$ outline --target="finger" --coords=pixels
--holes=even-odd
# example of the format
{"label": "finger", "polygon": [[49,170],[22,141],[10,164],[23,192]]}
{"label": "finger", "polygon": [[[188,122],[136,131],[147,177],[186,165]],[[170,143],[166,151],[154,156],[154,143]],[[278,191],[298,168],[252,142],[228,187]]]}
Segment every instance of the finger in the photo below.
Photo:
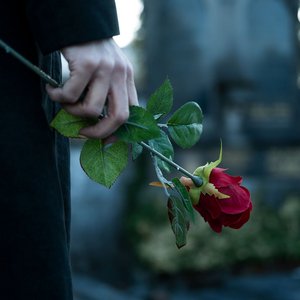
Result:
{"label": "finger", "polygon": [[109,102],[108,103],[108,116],[103,119],[93,126],[88,127],[81,129],[80,134],[81,134],[90,138],[105,138],[109,136],[113,133],[127,120],[129,115],[128,98],[126,79],[124,76],[121,85],[118,81],[114,81],[111,91],[108,97]]}
{"label": "finger", "polygon": [[46,85],[46,89],[51,99],[54,101],[62,103],[73,103],[77,102],[87,85],[93,73],[88,70],[81,69],[83,70],[77,70],[73,72],[71,72],[71,74],[70,78],[66,81],[62,88],[54,88],[49,85]]}
{"label": "finger", "polygon": [[92,126],[87,127],[80,130],[80,134],[87,137],[88,138],[98,138],[103,139],[108,137],[112,135],[127,119],[129,115],[129,112],[127,108],[127,113],[122,112],[122,115],[116,116],[108,116],[102,119],[96,124]]}
{"label": "finger", "polygon": [[89,88],[89,90],[84,100],[85,106],[85,110],[87,115],[93,117],[98,117],[103,111],[104,106],[108,95],[108,92],[110,84],[110,79],[111,81],[109,74],[105,75],[107,76],[101,76],[103,77],[98,76],[94,78]]}
{"label": "finger", "polygon": [[127,76],[127,89],[128,95],[129,105],[133,105],[138,106],[138,104],[139,106],[137,93],[134,81],[134,77],[133,73],[132,68],[129,68]]}
{"label": "finger", "polygon": [[98,117],[102,112],[106,101],[109,85],[109,78],[103,78],[101,81],[99,78],[95,78],[89,86],[89,89],[84,99],[74,104],[68,104],[63,106],[66,111],[74,115],[84,117]]}

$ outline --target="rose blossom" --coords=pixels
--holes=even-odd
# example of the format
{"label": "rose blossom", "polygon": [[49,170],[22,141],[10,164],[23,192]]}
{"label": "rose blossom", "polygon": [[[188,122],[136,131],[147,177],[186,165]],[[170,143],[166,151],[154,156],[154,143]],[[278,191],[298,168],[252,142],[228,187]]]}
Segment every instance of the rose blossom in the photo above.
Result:
{"label": "rose blossom", "polygon": [[180,180],[188,189],[193,202],[194,207],[202,216],[206,222],[208,222],[212,229],[218,233],[222,231],[222,226],[230,227],[235,229],[239,228],[249,220],[251,209],[252,211],[252,204],[249,191],[245,187],[241,186],[242,179],[240,176],[234,177],[229,175],[224,172],[226,170],[215,167],[210,170],[206,181],[201,188],[196,188],[191,179],[182,176]]}

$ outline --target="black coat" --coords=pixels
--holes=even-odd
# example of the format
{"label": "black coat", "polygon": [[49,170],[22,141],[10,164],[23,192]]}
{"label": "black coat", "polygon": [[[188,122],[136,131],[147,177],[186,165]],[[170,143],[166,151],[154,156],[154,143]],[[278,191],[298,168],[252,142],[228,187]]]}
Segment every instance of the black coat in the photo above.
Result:
{"label": "black coat", "polygon": [[[69,261],[69,233],[70,211],[69,188],[69,157],[67,141],[57,135],[48,124],[58,109],[47,97],[39,77],[11,56],[0,49],[0,223],[0,300],[72,300],[71,279]],[[60,79],[60,68],[57,50],[69,45],[109,37],[118,33],[116,14],[113,0],[3,0],[0,4],[0,38],[17,50],[35,64],[39,64],[47,72],[58,80]]]}

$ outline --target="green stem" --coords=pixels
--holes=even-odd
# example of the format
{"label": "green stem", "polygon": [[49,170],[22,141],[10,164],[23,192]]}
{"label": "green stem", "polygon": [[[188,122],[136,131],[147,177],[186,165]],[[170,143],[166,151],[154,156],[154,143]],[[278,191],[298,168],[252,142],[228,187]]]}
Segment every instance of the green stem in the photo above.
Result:
{"label": "green stem", "polygon": [[168,126],[169,125],[165,124],[158,123],[157,125],[161,128],[168,128]]}
{"label": "green stem", "polygon": [[154,168],[159,181],[160,181],[163,187],[165,193],[168,199],[169,197],[170,199],[170,195],[167,188],[167,185],[169,185],[163,175],[161,170],[158,166],[157,160],[153,158],[156,156],[151,151],[151,157],[153,161]]}
{"label": "green stem", "polygon": [[172,161],[156,150],[152,148],[147,144],[144,142],[140,142],[139,144],[158,157],[173,167],[178,171],[189,177],[194,183],[197,187],[198,187],[202,186],[203,182],[202,178],[199,177],[192,174],[183,168],[179,165]]}
{"label": "green stem", "polygon": [[60,84],[55,80],[47,74],[44,72],[38,67],[33,64],[28,60],[12,48],[2,40],[0,38],[0,47],[2,47],[5,51],[13,56],[22,63],[28,67],[37,74],[48,83],[52,86],[55,87],[61,87],[61,84]]}
{"label": "green stem", "polygon": [[[53,87],[61,87],[61,85],[50,76],[44,72],[38,67],[33,64],[28,60],[12,48],[2,40],[0,38],[0,47],[2,47],[6,52],[10,54],[33,71]],[[185,175],[192,179],[192,180],[197,187],[200,187],[203,183],[203,179],[190,173],[186,170],[177,164],[170,160],[159,152],[152,148],[147,144],[143,142],[140,142],[140,146],[141,145],[155,155]],[[160,124],[161,126],[164,124]]]}

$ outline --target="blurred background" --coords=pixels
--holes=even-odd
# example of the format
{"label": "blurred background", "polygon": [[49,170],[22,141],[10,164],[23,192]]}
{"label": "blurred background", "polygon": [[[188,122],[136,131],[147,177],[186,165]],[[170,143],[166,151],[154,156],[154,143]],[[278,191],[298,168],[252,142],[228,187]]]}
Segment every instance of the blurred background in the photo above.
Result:
{"label": "blurred background", "polygon": [[243,183],[251,192],[254,208],[250,221],[239,231],[225,228],[221,235],[214,233],[199,215],[190,230],[187,245],[178,251],[167,217],[166,200],[163,191],[147,184],[156,180],[150,157],[146,152],[135,162],[130,164],[112,188],[108,190],[90,181],[81,169],[79,162],[81,143],[73,140],[71,147],[72,201],[73,205],[72,262],[74,274],[74,288],[76,300],[148,299],[153,300],[261,300],[300,300],[300,80],[299,72],[300,62],[300,12],[298,0],[123,0],[117,0],[121,34],[116,40],[133,63],[140,102],[144,105],[151,94],[168,76],[174,88],[174,110],[189,100],[198,102],[204,112],[204,130],[200,142],[190,150],[175,149],[175,160],[190,171],[218,157],[221,137],[223,144],[223,161],[221,165],[232,175],[241,175],[244,179]]}

